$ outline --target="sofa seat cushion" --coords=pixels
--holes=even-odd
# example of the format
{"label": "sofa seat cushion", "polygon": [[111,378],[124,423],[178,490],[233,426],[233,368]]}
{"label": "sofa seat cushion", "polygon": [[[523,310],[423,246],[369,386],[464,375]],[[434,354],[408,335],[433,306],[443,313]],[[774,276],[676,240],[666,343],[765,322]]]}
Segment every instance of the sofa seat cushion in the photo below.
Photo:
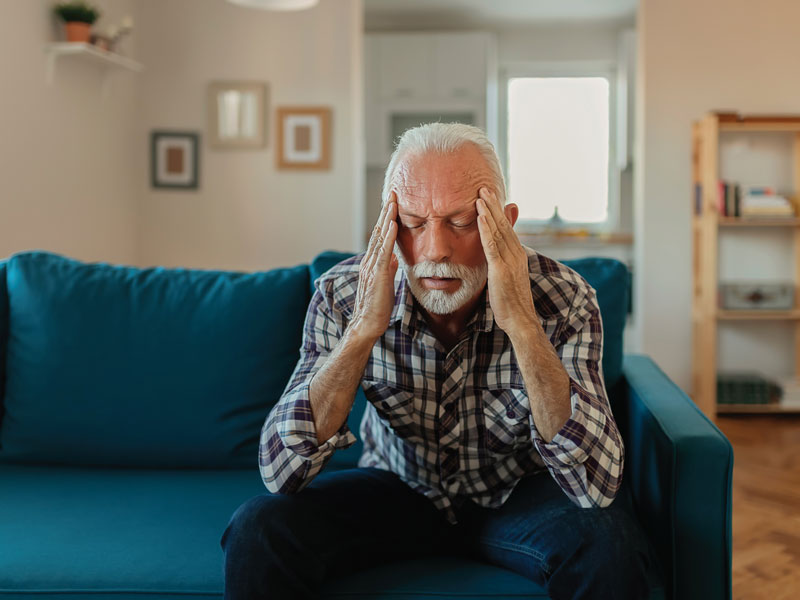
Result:
{"label": "sofa seat cushion", "polygon": [[308,299],[308,266],[251,273],[187,269],[143,268],[82,262],[47,252],[28,252],[13,255],[6,264],[10,319],[8,337],[5,412],[0,433],[0,462],[52,463],[91,466],[234,468],[252,467],[257,473],[259,433],[268,413],[281,394],[297,361]]}
{"label": "sofa seat cushion", "polygon": [[77,594],[91,594],[91,598],[146,598],[167,594],[183,598],[207,598],[222,595],[224,555],[219,541],[231,515],[242,502],[257,494],[266,493],[257,468],[204,470],[122,469],[0,464],[0,547],[0,599],[13,591],[40,599],[73,597]]}
{"label": "sofa seat cushion", "polygon": [[[0,464],[0,538],[6,542],[0,546],[0,600],[35,597],[39,600],[65,599],[88,594],[95,600],[133,600],[163,597],[193,599],[221,598],[224,590],[224,555],[219,541],[234,511],[252,496],[267,493],[256,469],[176,470],[154,469],[118,469],[87,467]],[[459,557],[444,556],[427,559],[414,559],[385,565],[331,581],[326,587],[326,598],[344,598],[548,598],[538,585],[508,570]],[[663,588],[654,588],[651,599],[663,599]]]}
{"label": "sofa seat cushion", "polygon": [[[252,496],[267,493],[256,470],[175,470],[13,465],[0,465],[0,538],[9,542],[0,546],[0,600],[13,593],[44,600],[90,594],[93,599],[124,597],[128,600],[166,595],[179,598],[221,597],[224,587],[224,555],[219,541],[235,509]],[[545,597],[538,586],[510,571],[455,558],[443,557],[428,561],[410,561],[407,570],[395,566],[370,570],[332,583],[331,591],[337,596],[385,591],[392,596],[412,590],[451,594],[439,597],[474,597],[475,590],[485,590],[484,598],[504,598],[514,594],[534,598]]]}

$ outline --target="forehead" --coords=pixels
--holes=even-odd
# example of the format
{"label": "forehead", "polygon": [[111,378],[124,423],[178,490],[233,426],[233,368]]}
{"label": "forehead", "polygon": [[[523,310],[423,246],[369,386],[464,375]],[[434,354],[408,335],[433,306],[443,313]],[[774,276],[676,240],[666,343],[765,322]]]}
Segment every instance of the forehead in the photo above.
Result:
{"label": "forehead", "polygon": [[477,149],[470,145],[466,145],[457,151],[449,154],[429,153],[410,156],[402,160],[396,172],[393,185],[398,197],[398,207],[401,212],[409,211],[419,214],[449,214],[455,211],[468,209],[473,205],[481,186],[491,186],[492,172]]}

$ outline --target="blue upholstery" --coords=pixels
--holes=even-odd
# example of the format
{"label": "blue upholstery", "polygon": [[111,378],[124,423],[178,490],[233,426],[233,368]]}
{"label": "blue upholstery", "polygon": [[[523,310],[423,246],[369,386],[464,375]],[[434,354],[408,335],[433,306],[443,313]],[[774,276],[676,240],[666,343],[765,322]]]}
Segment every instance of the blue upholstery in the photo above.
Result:
{"label": "blue upholstery", "polygon": [[[8,381],[14,384],[9,418],[0,432],[0,445],[10,430],[14,444],[28,443],[28,456],[91,458],[82,441],[65,432],[56,456],[30,427],[21,441],[16,415],[51,428],[44,407],[68,419],[66,403],[82,403],[86,423],[70,420],[97,452],[105,445],[125,465],[80,464],[4,460],[0,469],[0,600],[31,598],[46,600],[89,596],[96,599],[221,598],[224,584],[220,537],[235,509],[252,496],[267,493],[257,471],[255,442],[267,411],[283,390],[293,364],[312,281],[325,256],[308,266],[251,275],[189,270],[153,270],[91,265],[31,252],[22,264],[0,272],[0,347],[10,341]],[[624,355],[621,378],[608,390],[627,449],[622,491],[616,501],[629,502],[658,551],[664,575],[653,573],[651,598],[730,599],[730,508],[732,450],[726,439],[647,356]],[[508,570],[453,557],[390,564],[329,582],[325,598],[548,598],[542,589]],[[139,439],[107,440],[114,435],[128,436],[129,413],[153,411],[140,378],[161,366],[160,377],[148,379],[177,440],[166,443],[163,425],[140,426]],[[232,430],[212,426],[214,417],[239,418],[243,454],[231,451]],[[196,468],[168,468],[170,460],[185,461],[182,445],[191,442],[195,448]],[[136,348],[136,326],[160,342],[150,349],[158,360]],[[349,467],[357,458],[352,449],[338,453],[325,469]],[[43,358],[38,375],[45,383],[28,382],[33,367],[23,359]],[[283,348],[292,358],[264,363],[269,348]],[[10,332],[2,329],[4,309],[10,296]],[[190,370],[183,356],[192,353],[201,369]],[[212,348],[208,338],[242,348]],[[193,379],[212,383],[216,392],[204,391]],[[183,378],[190,393],[178,393],[177,376]],[[245,458],[243,468],[230,468],[239,456]],[[119,363],[120,357],[130,357],[128,372]],[[245,322],[251,331],[228,331]],[[115,367],[110,373],[98,372],[98,365]],[[135,397],[146,405],[140,409],[131,404]],[[161,452],[173,456],[158,462]],[[215,398],[220,412],[211,410]]]}
{"label": "blue upholstery", "polygon": [[8,298],[11,309],[7,381],[0,461],[52,462],[61,464],[172,467],[256,467],[260,428],[266,414],[279,397],[299,357],[304,309],[308,302],[308,266],[252,274],[232,272],[156,268],[144,269],[104,264],[87,264],[44,251],[15,254],[7,263]]}
{"label": "blue upholstery", "polygon": [[8,326],[9,322],[8,303],[8,298],[6,284],[6,261],[0,261],[0,425],[2,424],[4,409],[5,377],[6,369],[6,350],[8,339]]}
{"label": "blue upholstery", "polygon": [[726,437],[697,407],[685,393],[647,356],[627,354],[624,363],[626,386],[616,399],[616,417],[628,450],[626,454],[625,473],[639,517],[659,553],[663,568],[671,577],[666,583],[676,598],[731,598],[731,548],[733,449]]}

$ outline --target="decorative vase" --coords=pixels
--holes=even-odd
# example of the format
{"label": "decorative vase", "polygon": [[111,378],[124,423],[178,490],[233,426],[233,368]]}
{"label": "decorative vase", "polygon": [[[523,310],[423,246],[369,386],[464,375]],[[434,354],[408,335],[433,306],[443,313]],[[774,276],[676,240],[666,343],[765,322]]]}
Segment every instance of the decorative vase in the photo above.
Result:
{"label": "decorative vase", "polygon": [[70,42],[83,42],[88,43],[90,40],[90,32],[91,26],[89,23],[81,22],[66,22],[65,26],[67,41]]}

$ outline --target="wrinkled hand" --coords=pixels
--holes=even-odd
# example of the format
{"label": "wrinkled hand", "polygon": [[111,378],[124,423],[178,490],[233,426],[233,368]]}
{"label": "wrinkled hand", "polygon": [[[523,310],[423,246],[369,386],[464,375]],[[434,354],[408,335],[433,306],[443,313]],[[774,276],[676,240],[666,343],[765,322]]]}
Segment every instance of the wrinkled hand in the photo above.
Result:
{"label": "wrinkled hand", "polygon": [[358,287],[352,319],[349,327],[365,338],[377,340],[387,329],[395,301],[394,279],[398,266],[397,257],[392,253],[397,233],[396,210],[396,194],[392,191],[381,211],[369,241],[366,252],[360,264]]}
{"label": "wrinkled hand", "polygon": [[539,322],[532,297],[528,266],[528,257],[511,224],[507,218],[497,196],[486,188],[482,187],[476,202],[479,232],[488,265],[488,286],[489,300],[497,325],[508,334]]}

